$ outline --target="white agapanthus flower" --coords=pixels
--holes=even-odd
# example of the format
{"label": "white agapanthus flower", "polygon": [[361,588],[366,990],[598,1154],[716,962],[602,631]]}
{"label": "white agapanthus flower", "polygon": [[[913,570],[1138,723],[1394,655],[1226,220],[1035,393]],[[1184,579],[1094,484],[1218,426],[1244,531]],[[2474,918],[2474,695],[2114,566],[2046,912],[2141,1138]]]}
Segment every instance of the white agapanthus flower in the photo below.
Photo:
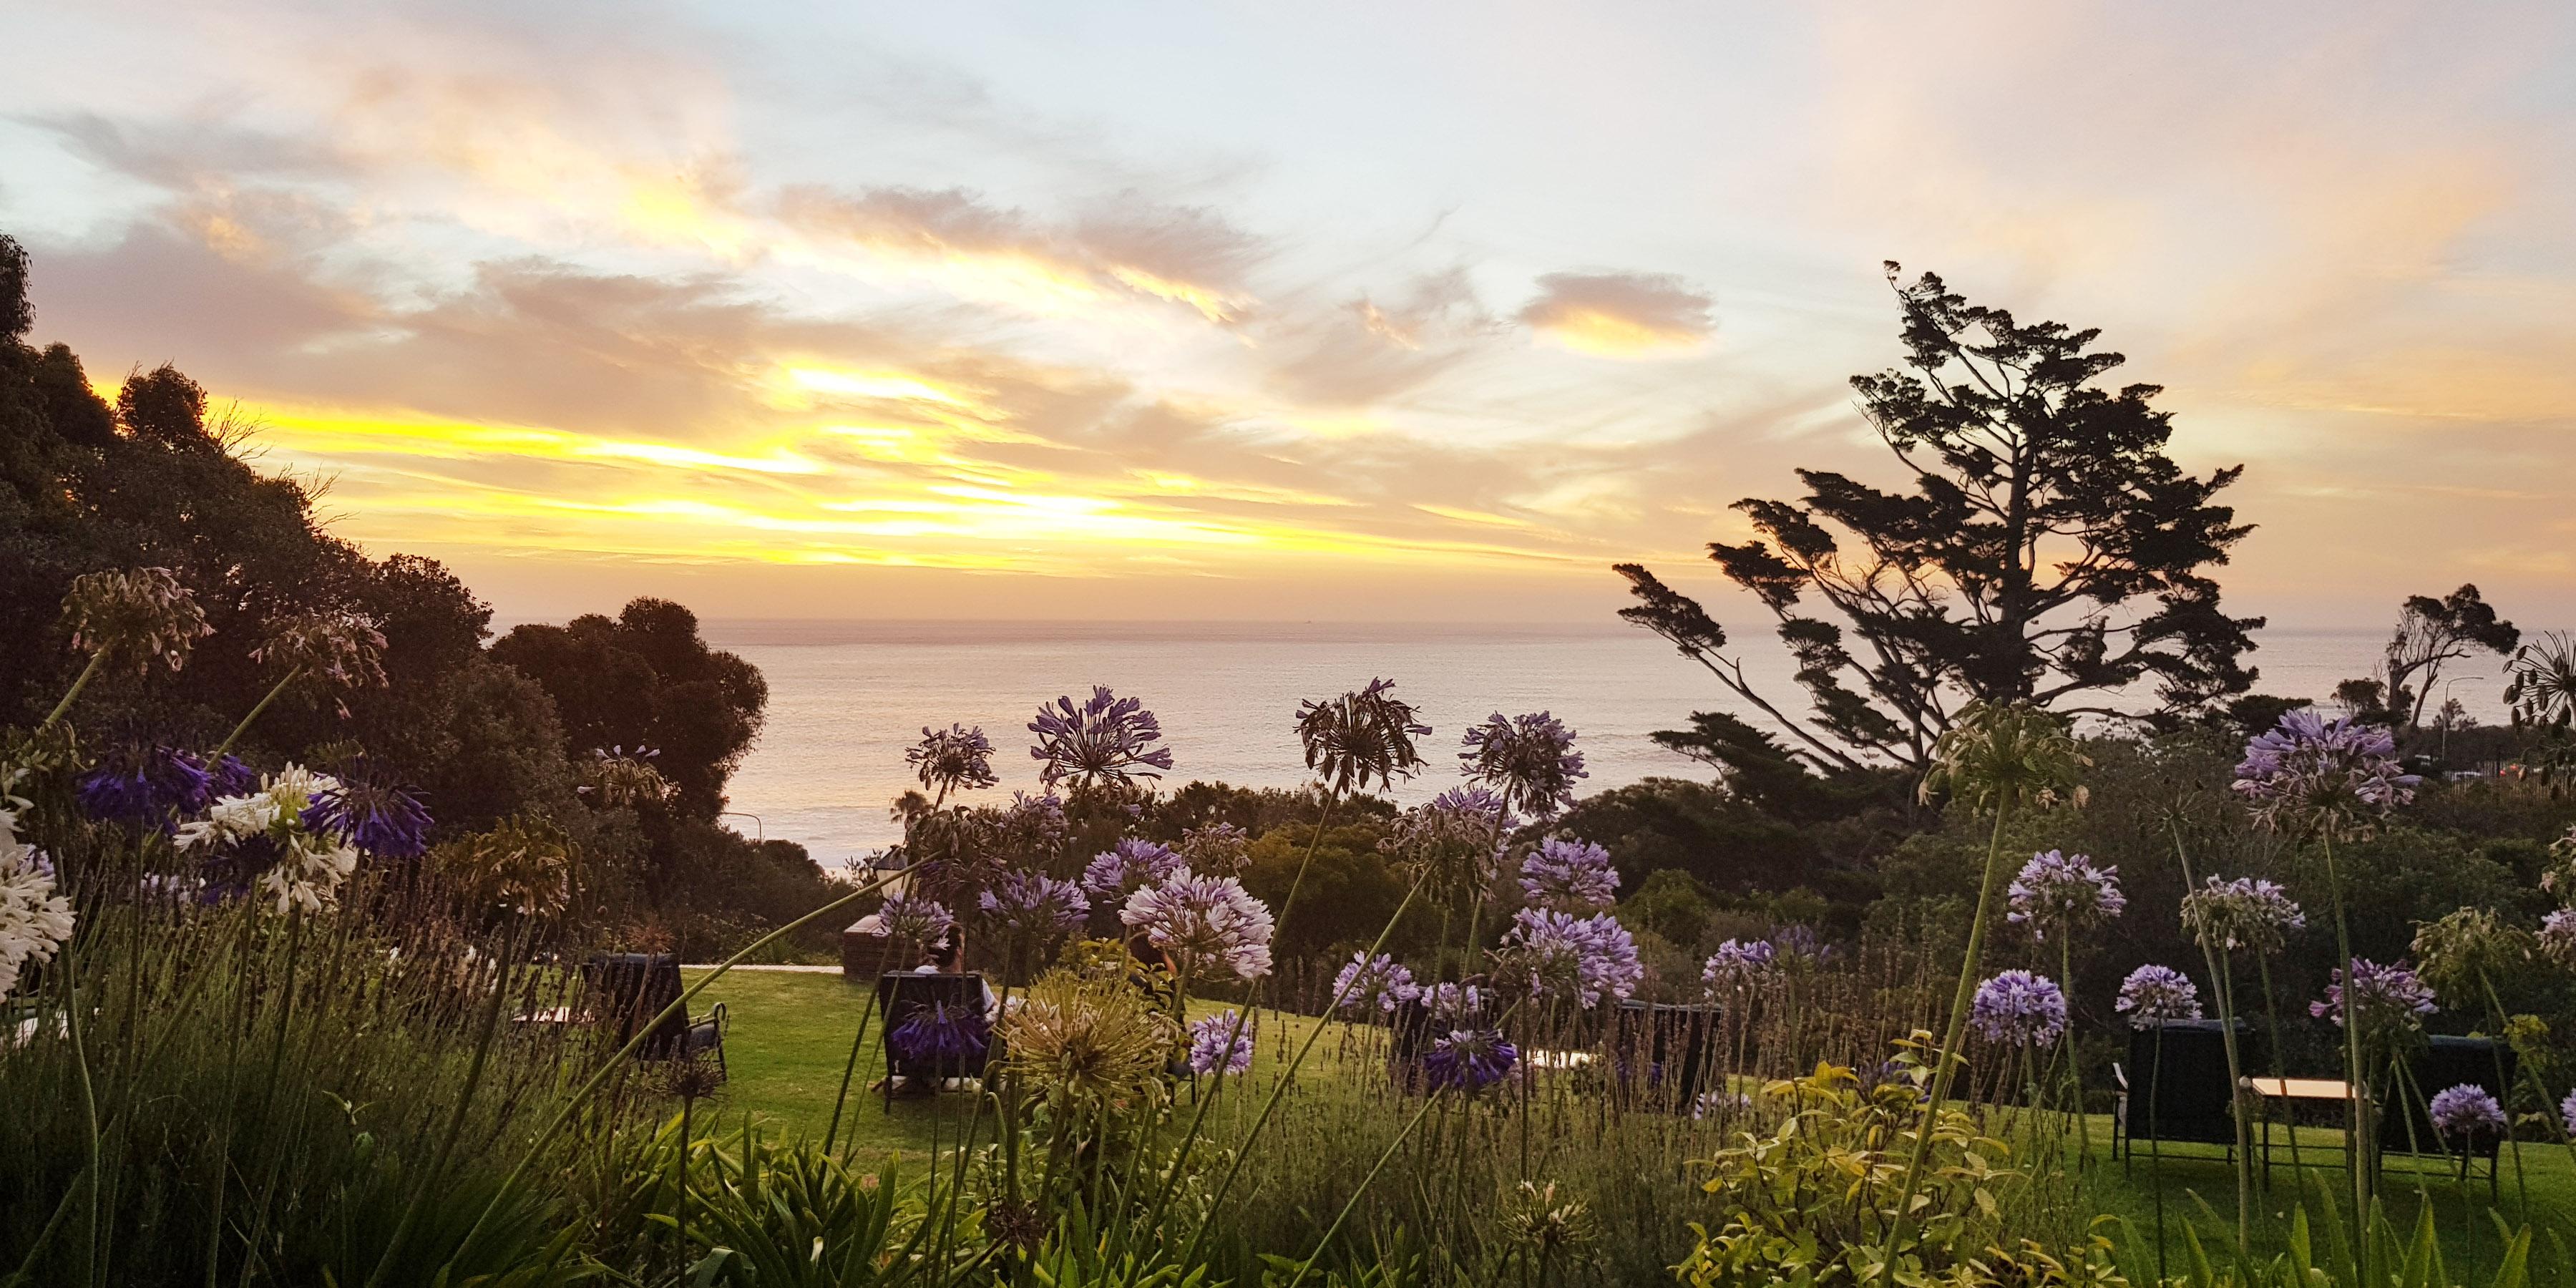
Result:
{"label": "white agapanthus flower", "polygon": [[0,998],[14,991],[25,963],[50,961],[74,930],[75,918],[69,901],[57,893],[56,873],[43,853],[16,840],[13,819],[0,829]]}
{"label": "white agapanthus flower", "polygon": [[278,858],[256,881],[281,915],[298,908],[318,913],[334,905],[339,888],[355,870],[359,855],[347,838],[335,832],[316,833],[305,826],[304,815],[315,794],[340,786],[334,778],[292,764],[264,778],[259,792],[218,798],[204,818],[179,825],[174,842],[180,850],[213,850],[265,838],[276,847]]}

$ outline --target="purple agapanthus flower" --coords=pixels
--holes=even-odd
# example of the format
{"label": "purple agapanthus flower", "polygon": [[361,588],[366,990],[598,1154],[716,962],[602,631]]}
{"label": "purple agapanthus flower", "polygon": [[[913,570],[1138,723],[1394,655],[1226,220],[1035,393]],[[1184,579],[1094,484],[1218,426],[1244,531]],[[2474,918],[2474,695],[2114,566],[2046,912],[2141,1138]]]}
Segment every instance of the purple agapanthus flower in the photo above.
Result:
{"label": "purple agapanthus flower", "polygon": [[2496,1096],[2475,1084],[2462,1083],[2447,1088],[2432,1097],[2427,1108],[2434,1130],[2447,1139],[2467,1143],[2503,1136],[2507,1128],[2506,1116]]}
{"label": "purple agapanthus flower", "polygon": [[2543,919],[2538,936],[2538,943],[2544,954],[2562,966],[2576,966],[2576,909],[2560,909],[2547,914]]}
{"label": "purple agapanthus flower", "polygon": [[2308,709],[2286,712],[2277,727],[2249,741],[2232,786],[2247,799],[2256,822],[2279,832],[2315,825],[2333,831],[2351,830],[2411,799],[2421,777],[2404,772],[2396,757],[2393,735],[2386,727],[2340,718],[2329,720]]}
{"label": "purple agapanthus flower", "polygon": [[922,739],[906,752],[906,762],[913,766],[922,785],[944,799],[952,791],[985,789],[994,786],[1000,780],[990,764],[993,748],[980,726],[970,729],[954,723],[947,731],[924,727]]}
{"label": "purple agapanthus flower", "polygon": [[2202,888],[2184,895],[2181,907],[2182,921],[2199,938],[2230,952],[2245,947],[2264,953],[2279,950],[2290,933],[2305,927],[2304,913],[2278,883],[2248,876],[2225,881],[2213,875],[2206,879]]}
{"label": "purple agapanthus flower", "polygon": [[1775,950],[1773,962],[1781,967],[1818,965],[1833,960],[1838,950],[1813,928],[1801,922],[1774,928],[1767,941]]}
{"label": "purple agapanthus flower", "polygon": [[955,926],[955,919],[947,907],[936,900],[906,892],[887,896],[876,915],[883,933],[892,940],[926,945],[934,942]]}
{"label": "purple agapanthus flower", "polygon": [[1393,696],[1394,680],[1380,678],[1361,689],[1327,700],[1300,703],[1296,722],[1307,765],[1326,788],[1335,792],[1366,788],[1373,780],[1383,790],[1418,773],[1422,763],[1413,739],[1430,735],[1433,729],[1417,720],[1414,706]]}
{"label": "purple agapanthus flower", "polygon": [[1091,699],[1077,704],[1069,695],[1042,706],[1027,729],[1038,737],[1030,755],[1041,763],[1040,780],[1050,787],[1064,782],[1078,788],[1124,783],[1133,778],[1157,778],[1175,765],[1171,750],[1156,745],[1163,735],[1156,717],[1135,698],[1117,698],[1107,686],[1096,686]]}
{"label": "purple agapanthus flower", "polygon": [[1771,976],[1775,968],[1777,947],[1767,940],[1746,940],[1730,938],[1719,945],[1703,966],[1703,982],[1712,994],[1752,989]]}
{"label": "purple agapanthus flower", "polygon": [[1969,1022],[1988,1040],[2001,1043],[2046,1045],[2066,1030],[2067,1002],[2057,983],[2026,970],[2006,970],[1984,981],[1975,992]]}
{"label": "purple agapanthus flower", "polygon": [[1091,907],[1088,899],[1076,884],[1035,873],[1016,872],[1005,875],[993,887],[980,893],[977,906],[994,928],[1008,938],[1040,939],[1080,929]]}
{"label": "purple agapanthus flower", "polygon": [[2145,1028],[2164,1021],[2202,1018],[2203,1011],[2196,987],[2188,977],[2171,967],[2151,963],[2139,966],[2124,979],[2115,1001],[2115,1010],[2129,1014],[2134,1027]]}
{"label": "purple agapanthus flower", "polygon": [[1186,830],[1175,849],[1192,872],[1217,875],[1239,875],[1248,864],[1251,835],[1232,823],[1219,821]]}
{"label": "purple agapanthus flower", "polygon": [[2118,885],[2116,867],[2096,868],[2087,855],[2069,855],[2053,850],[2035,854],[2021,869],[2007,890],[2007,921],[2030,926],[2035,938],[2044,938],[2051,927],[2072,932],[2121,915],[2127,902]]}
{"label": "purple agapanthus flower", "polygon": [[1433,1016],[1447,1021],[1467,1021],[1482,1015],[1485,1000],[1482,989],[1474,984],[1442,982],[1423,988],[1421,998]]}
{"label": "purple agapanthus flower", "polygon": [[1498,953],[1501,959],[1526,978],[1534,996],[1569,999],[1588,1010],[1606,999],[1627,999],[1644,976],[1632,935],[1615,918],[1603,913],[1584,918],[1548,909],[1531,908],[1518,911]]}
{"label": "purple agapanthus flower", "polygon": [[1466,776],[1492,789],[1509,808],[1546,820],[1574,803],[1576,781],[1587,777],[1583,754],[1572,749],[1576,733],[1545,711],[1507,718],[1498,712],[1465,733],[1459,758]]}
{"label": "purple agapanthus flower", "polygon": [[1222,1071],[1229,1074],[1243,1074],[1251,1069],[1255,1044],[1249,1023],[1238,1011],[1228,1010],[1205,1017],[1191,1025],[1188,1064],[1193,1073],[1203,1076]]}
{"label": "purple agapanthus flower", "polygon": [[2576,1138],[2576,1090],[2572,1090],[2561,1102],[2561,1122],[2571,1138]]}
{"label": "purple agapanthus flower", "polygon": [[[2432,1014],[2436,1008],[2434,991],[2402,960],[2391,964],[2376,963],[2356,956],[2351,961],[2350,979],[2355,1009],[2366,1033],[2385,1028],[2409,1030],[2421,1027],[2422,1017]],[[2312,1016],[2329,1019],[2339,1027],[2344,1023],[2347,973],[2337,969],[2323,999],[2309,1004]]]}
{"label": "purple agapanthus flower", "polygon": [[1434,1089],[1450,1088],[1473,1092],[1502,1079],[1517,1065],[1519,1051],[1498,1029],[1454,1029],[1432,1040],[1420,1063],[1426,1085]]}
{"label": "purple agapanthus flower", "polygon": [[162,745],[123,745],[110,748],[95,766],[78,780],[76,796],[81,809],[94,820],[171,831],[178,820],[202,812],[214,798],[213,777],[197,756]]}
{"label": "purple agapanthus flower", "polygon": [[338,835],[361,851],[381,858],[412,859],[426,852],[433,818],[414,792],[376,774],[369,765],[359,761],[338,774],[334,782],[315,792],[299,817],[304,829],[316,835]]}
{"label": "purple agapanthus flower", "polygon": [[1093,894],[1104,899],[1122,900],[1137,889],[1163,881],[1184,867],[1183,857],[1167,846],[1140,838],[1126,838],[1117,842],[1113,849],[1100,853],[1086,866],[1082,880],[1083,886]]}
{"label": "purple agapanthus flower", "polygon": [[1609,908],[1615,901],[1619,878],[1606,848],[1577,838],[1560,836],[1546,838],[1522,863],[1520,886],[1527,901],[1535,906],[1566,911]]}
{"label": "purple agapanthus flower", "polygon": [[982,1061],[989,1052],[989,1022],[980,1007],[969,1004],[952,1007],[942,1000],[920,1008],[888,1034],[887,1043],[897,1056],[909,1061],[941,1067],[963,1067]]}
{"label": "purple agapanthus flower", "polygon": [[1390,1013],[1403,1003],[1421,997],[1423,991],[1415,982],[1411,971],[1390,956],[1382,954],[1372,958],[1363,949],[1339,970],[1334,983],[1334,996],[1340,998],[1339,1010],[1362,1015]]}
{"label": "purple agapanthus flower", "polygon": [[1120,914],[1127,928],[1145,933],[1152,944],[1172,956],[1185,978],[1203,978],[1215,972],[1250,980],[1269,973],[1272,963],[1270,944],[1274,929],[1271,911],[1232,877],[1198,876],[1183,868],[1161,882],[1136,889]]}

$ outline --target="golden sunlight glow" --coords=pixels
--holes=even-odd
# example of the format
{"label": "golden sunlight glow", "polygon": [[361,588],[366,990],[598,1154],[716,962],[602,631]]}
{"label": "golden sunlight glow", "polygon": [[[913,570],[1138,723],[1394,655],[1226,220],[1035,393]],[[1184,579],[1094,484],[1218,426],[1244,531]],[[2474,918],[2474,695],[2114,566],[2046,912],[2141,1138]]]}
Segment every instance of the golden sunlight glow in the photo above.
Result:
{"label": "golden sunlight glow", "polygon": [[1537,329],[1570,349],[1590,355],[1619,358],[1670,354],[1698,349],[1704,345],[1706,336],[1695,330],[1659,326],[1595,309],[1566,308]]}

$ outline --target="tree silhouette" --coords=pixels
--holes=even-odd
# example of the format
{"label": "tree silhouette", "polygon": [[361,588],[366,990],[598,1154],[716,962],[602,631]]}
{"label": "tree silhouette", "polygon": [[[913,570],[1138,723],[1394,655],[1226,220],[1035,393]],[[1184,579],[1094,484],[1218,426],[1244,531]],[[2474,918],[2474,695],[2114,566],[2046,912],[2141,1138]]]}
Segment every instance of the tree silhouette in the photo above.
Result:
{"label": "tree silhouette", "polygon": [[1798,717],[1754,689],[1716,620],[1638,564],[1617,565],[1639,602],[1620,615],[1663,636],[1789,733],[1798,758],[1828,771],[1891,763],[1917,769],[1964,703],[2027,701],[2064,712],[2108,713],[2106,694],[2152,676],[2164,711],[2199,709],[2248,689],[2256,673],[2239,663],[2262,619],[2226,617],[2208,569],[2251,529],[2212,498],[2240,475],[2241,465],[2194,478],[2166,455],[2171,415],[2150,405],[2157,385],[2098,386],[2125,358],[2093,347],[2099,333],[2050,322],[2022,325],[2004,310],[1970,304],[1930,272],[1905,285],[1894,262],[1884,266],[1901,312],[1904,366],[1851,381],[1870,425],[1913,479],[1912,491],[1885,491],[1832,471],[1798,470],[1808,494],[1798,501],[1746,498],[1732,507],[1750,518],[1756,539],[1708,546],[1723,573],[1770,609],[1812,710]]}

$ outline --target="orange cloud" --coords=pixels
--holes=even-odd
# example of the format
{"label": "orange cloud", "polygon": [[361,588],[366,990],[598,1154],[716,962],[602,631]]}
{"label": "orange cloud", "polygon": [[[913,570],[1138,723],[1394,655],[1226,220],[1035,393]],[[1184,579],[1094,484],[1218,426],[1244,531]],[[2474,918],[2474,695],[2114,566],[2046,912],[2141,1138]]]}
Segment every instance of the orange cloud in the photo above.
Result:
{"label": "orange cloud", "polygon": [[1555,273],[1540,278],[1541,293],[1519,312],[1519,321],[1579,352],[1608,357],[1654,356],[1699,349],[1713,332],[1712,299],[1677,276],[1621,273]]}

